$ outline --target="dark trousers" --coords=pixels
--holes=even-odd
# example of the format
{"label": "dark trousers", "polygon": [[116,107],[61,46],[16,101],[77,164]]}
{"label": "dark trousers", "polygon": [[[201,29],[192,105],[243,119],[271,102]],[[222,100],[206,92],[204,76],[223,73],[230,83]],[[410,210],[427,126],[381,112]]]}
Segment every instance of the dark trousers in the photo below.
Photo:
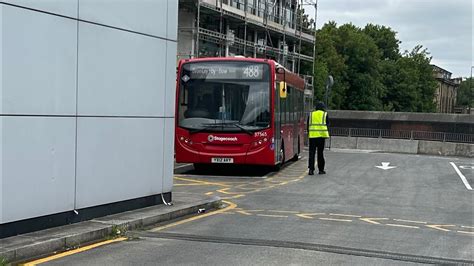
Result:
{"label": "dark trousers", "polygon": [[317,148],[317,156],[318,170],[320,171],[324,171],[325,163],[324,154],[323,154],[325,146],[325,138],[309,138],[309,163],[308,167],[311,171],[315,169],[314,163],[315,165],[315,154]]}

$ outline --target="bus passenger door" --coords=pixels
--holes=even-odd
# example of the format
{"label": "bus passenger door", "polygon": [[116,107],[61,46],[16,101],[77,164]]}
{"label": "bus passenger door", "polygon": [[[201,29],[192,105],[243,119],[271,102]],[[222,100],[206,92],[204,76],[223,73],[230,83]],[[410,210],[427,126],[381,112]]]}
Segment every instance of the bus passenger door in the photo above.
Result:
{"label": "bus passenger door", "polygon": [[281,123],[282,115],[280,101],[281,103],[280,95],[279,84],[276,80],[275,82],[274,89],[274,140],[275,144],[274,151],[275,159],[275,163],[279,162],[281,159],[280,153],[281,147],[281,138],[282,140],[281,131]]}

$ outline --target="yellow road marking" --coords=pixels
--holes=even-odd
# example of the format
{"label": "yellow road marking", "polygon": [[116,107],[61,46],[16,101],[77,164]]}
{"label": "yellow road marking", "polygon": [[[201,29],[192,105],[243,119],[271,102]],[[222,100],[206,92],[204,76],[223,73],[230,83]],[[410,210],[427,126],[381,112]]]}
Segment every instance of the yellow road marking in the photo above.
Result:
{"label": "yellow road marking", "polygon": [[215,192],[207,192],[206,195],[211,195]]}
{"label": "yellow road marking", "polygon": [[243,214],[248,216],[253,215],[251,213],[241,210],[239,211],[235,211],[238,213]]}
{"label": "yellow road marking", "polygon": [[162,226],[150,230],[148,231],[155,232],[156,232],[172,227],[186,223],[200,219],[217,214],[226,212],[227,211],[233,209],[234,209],[238,206],[236,204],[229,201],[222,201],[230,206],[228,206],[226,208],[196,216],[186,219]]}
{"label": "yellow road marking", "polygon": [[190,183],[186,184],[174,184],[174,186],[207,186],[210,184],[202,183]]}
{"label": "yellow road marking", "polygon": [[388,220],[388,218],[360,218],[360,220],[364,221],[369,223],[378,225],[382,223],[380,223],[375,221],[384,220]]}
{"label": "yellow road marking", "polygon": [[474,235],[474,232],[464,231],[457,231],[457,232],[461,233]]}
{"label": "yellow road marking", "polygon": [[295,214],[300,213],[296,211],[292,211],[276,210],[268,210],[268,212],[281,213],[286,213]]}
{"label": "yellow road marking", "polygon": [[330,213],[329,215],[334,216],[348,217],[361,218],[362,216],[355,215],[339,214]]}
{"label": "yellow road marking", "polygon": [[427,225],[425,226],[430,228],[439,230],[447,232],[452,231],[441,227],[452,227],[456,225]]}
{"label": "yellow road marking", "polygon": [[322,215],[325,215],[325,213],[303,213],[301,214],[296,214],[296,216],[307,219],[313,219],[315,218],[310,216]]}
{"label": "yellow road marking", "polygon": [[227,190],[231,189],[229,188],[223,188],[225,189],[221,189],[217,190],[217,192],[229,195],[234,195],[239,194],[241,193],[235,192],[227,192]]}
{"label": "yellow road marking", "polygon": [[229,185],[227,184],[214,182],[204,181],[192,179],[180,177],[175,177],[177,176],[173,177],[178,180],[191,182],[196,183],[198,183],[206,185],[214,185],[218,186],[229,187]]}
{"label": "yellow road marking", "polygon": [[240,194],[240,195],[231,196],[227,197],[222,197],[222,199],[226,200],[235,199],[245,196],[244,194]]}
{"label": "yellow road marking", "polygon": [[257,216],[269,217],[284,218],[288,218],[288,216],[280,215],[273,215],[261,214],[257,214]]}
{"label": "yellow road marking", "polygon": [[401,225],[402,224],[386,224],[384,225],[398,227],[408,228],[419,229],[419,227],[417,226]]}
{"label": "yellow road marking", "polygon": [[427,222],[417,221],[408,220],[398,219],[393,219],[396,221],[403,222],[412,223],[423,224],[427,224]]}
{"label": "yellow road marking", "polygon": [[100,242],[90,245],[79,248],[61,253],[55,255],[40,259],[36,260],[23,264],[25,266],[31,266],[47,262],[61,258],[86,251],[89,250],[105,245],[113,243],[123,241],[128,239],[124,237],[122,237],[114,239]]}
{"label": "yellow road marking", "polygon": [[343,219],[327,218],[318,218],[321,220],[333,221],[348,222],[352,222],[352,220]]}

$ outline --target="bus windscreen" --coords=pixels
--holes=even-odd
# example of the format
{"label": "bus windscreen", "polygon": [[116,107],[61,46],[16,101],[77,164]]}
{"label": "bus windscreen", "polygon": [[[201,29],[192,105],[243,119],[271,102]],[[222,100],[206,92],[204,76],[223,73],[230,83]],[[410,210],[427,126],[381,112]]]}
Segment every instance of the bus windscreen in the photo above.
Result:
{"label": "bus windscreen", "polygon": [[179,100],[178,104],[179,126],[193,131],[250,132],[264,129],[269,127],[271,118],[270,107],[270,85],[269,64],[233,61],[224,62],[217,61],[213,62],[197,62],[184,64],[180,75]]}

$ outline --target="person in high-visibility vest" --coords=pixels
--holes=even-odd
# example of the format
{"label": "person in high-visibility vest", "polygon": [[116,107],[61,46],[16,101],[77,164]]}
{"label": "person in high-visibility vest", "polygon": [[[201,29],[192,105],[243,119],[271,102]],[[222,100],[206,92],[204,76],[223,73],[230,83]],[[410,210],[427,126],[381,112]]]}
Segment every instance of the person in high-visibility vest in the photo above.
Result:
{"label": "person in high-visibility vest", "polygon": [[325,169],[325,161],[323,152],[325,147],[325,140],[329,138],[328,125],[328,120],[327,116],[326,107],[323,102],[319,102],[316,106],[315,110],[310,113],[307,120],[307,126],[309,141],[309,162],[308,166],[309,170],[309,175],[314,175],[315,165],[315,153],[317,148],[317,162],[318,166],[319,174],[326,174]]}

